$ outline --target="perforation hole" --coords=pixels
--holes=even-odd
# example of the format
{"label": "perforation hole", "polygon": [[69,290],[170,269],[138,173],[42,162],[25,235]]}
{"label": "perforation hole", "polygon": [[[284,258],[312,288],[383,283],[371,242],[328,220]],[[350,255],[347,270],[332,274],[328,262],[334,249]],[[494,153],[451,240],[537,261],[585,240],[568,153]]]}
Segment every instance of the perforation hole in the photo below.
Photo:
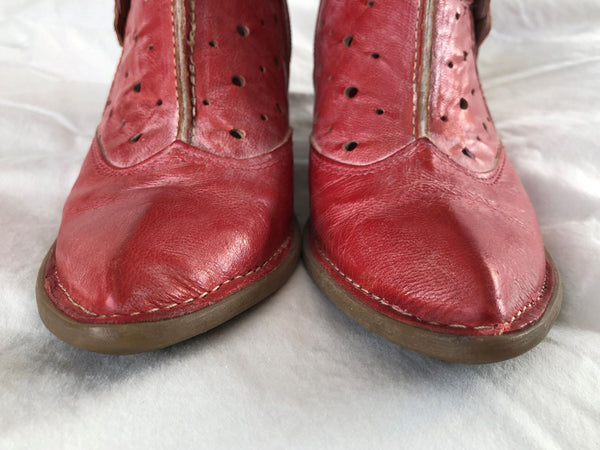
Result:
{"label": "perforation hole", "polygon": [[451,61],[450,62],[449,61],[447,65],[451,70],[454,66],[454,65],[452,61]]}
{"label": "perforation hole", "polygon": [[487,131],[488,129],[487,125],[484,123],[482,123],[484,130]]}
{"label": "perforation hole", "polygon": [[139,93],[141,90],[141,82],[137,82],[139,83],[134,84],[132,88],[133,90],[134,91]]}
{"label": "perforation hole", "polygon": [[371,7],[374,5],[374,1],[368,1],[367,4],[370,8]]}
{"label": "perforation hole", "polygon": [[468,102],[465,98],[461,98],[460,101],[460,108],[464,110],[468,109],[469,106]]}
{"label": "perforation hole", "polygon": [[277,68],[279,68],[280,63],[278,58],[276,56],[274,59],[274,63]]}
{"label": "perforation hole", "polygon": [[358,93],[358,88],[352,86],[345,89],[345,93],[346,97],[350,98],[354,98]]}
{"label": "perforation hole", "polygon": [[261,120],[263,121],[267,121],[268,119],[268,118],[265,114],[261,114],[260,117]]}
{"label": "perforation hole", "polygon": [[473,95],[474,96],[476,91],[474,90],[476,89],[472,89],[471,91],[471,95]]}
{"label": "perforation hole", "polygon": [[448,117],[444,115],[445,116],[441,116],[440,119],[443,122],[448,122]]}
{"label": "perforation hole", "polygon": [[374,59],[378,59],[380,56],[380,54],[375,52],[371,54],[371,57]]}
{"label": "perforation hole", "polygon": [[469,53],[466,51],[463,52],[463,57],[464,61],[467,61]]}
{"label": "perforation hole", "polygon": [[385,111],[383,110],[385,109],[379,108],[375,110],[376,114],[379,115],[383,115]]}
{"label": "perforation hole", "polygon": [[249,35],[250,31],[248,27],[242,25],[238,25],[237,27],[237,31],[239,35],[243,37],[247,37]]}
{"label": "perforation hole", "polygon": [[230,135],[236,139],[242,139],[245,137],[246,133],[242,130],[237,129],[233,129],[229,131]]}
{"label": "perforation hole", "polygon": [[260,72],[265,73],[266,70],[264,66],[260,66],[259,68]]}
{"label": "perforation hole", "polygon": [[458,11],[455,15],[456,20],[459,20],[460,18],[460,14]]}
{"label": "perforation hole", "polygon": [[239,87],[244,87],[245,85],[245,80],[242,76],[238,75],[236,75],[232,77],[232,84],[233,84]]}
{"label": "perforation hole", "polygon": [[162,99],[158,99],[156,103],[157,106],[161,106],[163,103]]}
{"label": "perforation hole", "polygon": [[154,45],[152,44],[150,44],[148,48],[149,51],[152,51],[154,49]]}
{"label": "perforation hole", "polygon": [[133,143],[138,142],[142,136],[142,133],[139,133],[129,138],[129,141]]}
{"label": "perforation hole", "polygon": [[202,104],[206,106],[210,105],[210,101],[208,99],[204,99],[202,102]]}
{"label": "perforation hole", "polygon": [[349,141],[343,145],[344,150],[348,151],[352,151],[357,148],[358,144],[356,141]]}
{"label": "perforation hole", "polygon": [[282,113],[283,113],[283,109],[280,103],[276,103],[276,107],[279,112]]}
{"label": "perforation hole", "polygon": [[125,78],[128,78],[129,77],[129,73],[127,70],[125,73]]}
{"label": "perforation hole", "polygon": [[347,36],[343,39],[344,46],[350,47],[353,41],[353,36],[351,35]]}
{"label": "perforation hole", "polygon": [[214,40],[210,40],[212,41],[208,41],[210,42],[208,43],[210,47],[217,47],[217,42]]}
{"label": "perforation hole", "polygon": [[462,151],[463,154],[468,157],[472,159],[474,158],[474,156],[470,151],[468,148],[463,148]]}

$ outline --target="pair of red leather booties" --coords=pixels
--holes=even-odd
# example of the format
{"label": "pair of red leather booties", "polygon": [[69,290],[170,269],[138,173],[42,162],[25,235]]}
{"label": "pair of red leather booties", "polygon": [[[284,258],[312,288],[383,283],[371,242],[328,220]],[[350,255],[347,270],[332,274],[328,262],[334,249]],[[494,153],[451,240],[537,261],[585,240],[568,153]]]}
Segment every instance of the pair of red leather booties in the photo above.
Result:
{"label": "pair of red leather booties", "polygon": [[[69,344],[91,351],[122,354],[153,350],[179,342],[219,325],[273,293],[294,272],[302,242],[292,207],[292,145],[287,96],[291,36],[285,0],[163,0],[154,2],[117,0],[116,29],[124,49],[97,134],[65,206],[58,236],[39,272],[37,295],[40,317],[51,331]],[[476,66],[477,48],[489,29],[489,0],[322,0],[317,27],[315,69],[316,100],[310,160],[311,218],[303,237],[306,268],[327,296],[357,322],[399,345],[444,360],[473,363],[497,361],[515,356],[536,345],[546,335],[561,306],[559,277],[544,247],[535,212],[499,140],[482,92]]]}

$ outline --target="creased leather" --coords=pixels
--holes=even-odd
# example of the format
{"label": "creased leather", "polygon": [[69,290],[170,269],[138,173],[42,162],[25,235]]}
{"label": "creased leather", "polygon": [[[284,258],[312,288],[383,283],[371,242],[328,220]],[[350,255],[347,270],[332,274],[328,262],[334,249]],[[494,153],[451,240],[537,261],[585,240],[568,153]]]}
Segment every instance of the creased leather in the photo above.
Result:
{"label": "creased leather", "polygon": [[[261,121],[263,135],[245,146],[244,158],[235,158],[236,139],[227,132],[228,145],[211,135],[202,136],[204,148],[177,140],[178,114],[178,93],[176,77],[171,2],[167,0],[152,2],[133,0],[130,6],[124,33],[123,53],[100,125],[77,180],[65,204],[57,240],[46,266],[45,287],[51,299],[61,311],[80,322],[115,323],[161,320],[197,311],[251,284],[278,266],[290,247],[293,208],[292,177],[292,142],[285,110],[277,120]],[[214,114],[225,122],[246,114],[261,117],[260,100],[254,103],[249,99],[261,91],[267,99],[277,99],[287,106],[287,66],[289,62],[289,39],[284,2],[263,2],[252,9],[258,13],[277,8],[282,39],[268,39],[268,33],[255,33],[256,51],[242,51],[236,55],[220,40],[224,74],[227,52],[245,67],[253,67],[260,73],[261,42],[281,59],[279,81],[268,77],[252,79],[256,86],[245,102],[210,102],[214,109],[203,112],[203,116]],[[239,1],[228,1],[227,6],[211,5],[211,23],[216,25],[235,20],[231,6],[235,3],[248,12],[247,4]],[[202,79],[204,70],[214,77],[213,64],[202,65],[198,55],[197,80]],[[206,2],[196,1],[195,12],[206,17]],[[208,47],[207,36],[200,33],[197,38]],[[129,2],[117,4],[118,11],[125,11]],[[199,90],[210,87],[208,82],[194,85]],[[234,25],[231,34],[241,38]],[[136,139],[128,139],[137,132],[142,134]],[[140,90],[131,88],[141,82]]]}
{"label": "creased leather", "polygon": [[[425,321],[464,326],[468,328],[429,326],[463,334],[497,334],[520,329],[540,317],[552,288],[552,280],[548,280],[541,299],[537,299],[545,280],[546,264],[543,243],[533,208],[514,170],[503,153],[498,168],[485,175],[475,175],[457,165],[428,141],[423,138],[404,152],[369,166],[358,168],[332,161],[313,150],[311,154],[311,215],[313,244],[345,274],[363,288],[388,302],[391,306],[385,306],[349,283],[339,280],[350,292],[380,311],[403,322],[419,322],[393,310],[398,308]],[[536,300],[536,309],[528,308],[518,321],[510,322],[513,316],[532,301]],[[337,276],[321,253],[316,252],[322,266]],[[474,327],[490,327],[478,331]]]}
{"label": "creased leather", "polygon": [[[476,37],[477,21],[488,20],[489,1],[475,3],[456,0],[437,0],[433,2],[404,2],[405,8],[382,9],[386,14],[376,15],[380,2],[354,8],[345,3],[322,0],[315,65],[316,113],[310,164],[311,218],[311,245],[316,258],[335,281],[371,307],[402,322],[447,333],[481,335],[506,333],[524,328],[543,314],[554,285],[552,270],[547,263],[536,214],[519,179],[506,156],[497,135],[482,92],[476,67],[475,50],[483,35]],[[406,51],[396,53],[389,64],[356,68],[351,55],[335,60],[335,55],[344,54],[380,45],[384,54],[400,45]],[[329,77],[346,79],[347,73],[360,91],[351,101],[361,96],[361,86],[368,86],[368,95],[353,106],[361,111],[349,110],[347,101],[329,87]],[[379,99],[395,99],[398,94],[403,98],[400,108],[409,106],[402,115],[370,115]],[[351,152],[340,147],[346,138],[333,139],[329,127],[361,139]],[[355,49],[338,39],[359,23]],[[429,43],[431,59],[429,78],[423,75],[419,61],[427,56]],[[421,25],[416,48],[412,48],[416,23],[426,24],[429,13],[433,29]],[[328,26],[334,27],[336,39],[328,38]],[[422,136],[420,129],[418,119],[427,123]],[[388,35],[384,41],[378,34],[383,28]],[[428,4],[436,7],[433,11],[424,7]]]}

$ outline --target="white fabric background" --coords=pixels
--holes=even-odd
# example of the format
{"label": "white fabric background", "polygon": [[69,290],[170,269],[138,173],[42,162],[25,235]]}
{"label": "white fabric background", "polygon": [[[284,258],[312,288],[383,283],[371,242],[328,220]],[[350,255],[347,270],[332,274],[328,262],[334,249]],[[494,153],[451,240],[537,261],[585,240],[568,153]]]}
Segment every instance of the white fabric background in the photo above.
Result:
{"label": "white fabric background", "polygon": [[[565,295],[563,312],[544,343],[520,358],[492,365],[473,367],[442,363],[399,348],[357,326],[324,298],[300,265],[286,287],[253,310],[203,336],[162,351],[129,357],[103,356],[76,350],[54,338],[40,323],[35,305],[34,288],[37,269],[59,226],[62,205],[90,143],[104,103],[120,51],[112,32],[112,0],[0,0],[0,448],[9,448],[419,448],[599,448],[600,444],[600,83],[600,0],[494,0],[494,30],[481,51],[480,68],[490,106],[511,158],[536,206],[547,246],[553,254],[563,276]],[[303,222],[307,216],[306,165],[311,108],[312,38],[317,0],[290,0],[294,31],[293,89],[298,215]]]}

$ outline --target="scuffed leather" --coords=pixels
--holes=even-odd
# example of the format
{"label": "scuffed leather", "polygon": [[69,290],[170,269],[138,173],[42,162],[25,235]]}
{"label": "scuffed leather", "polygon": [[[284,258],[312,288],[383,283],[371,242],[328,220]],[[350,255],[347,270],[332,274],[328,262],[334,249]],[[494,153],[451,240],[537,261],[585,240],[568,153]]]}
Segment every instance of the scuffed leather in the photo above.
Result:
{"label": "scuffed leather", "polygon": [[[358,73],[343,60],[335,68],[322,58],[333,44],[337,51],[349,51],[326,39],[318,40],[316,58],[317,117],[310,163],[311,219],[311,249],[325,270],[345,289],[376,310],[405,323],[448,333],[472,335],[495,335],[522,329],[541,318],[554,287],[552,267],[547,263],[536,214],[497,137],[481,90],[475,60],[477,7],[468,1],[436,0],[433,17],[430,75],[424,104],[412,79],[420,79],[424,73],[405,71],[403,80],[398,81],[399,68],[413,66],[426,52],[424,35],[418,40],[420,47],[404,53],[403,61]],[[374,104],[362,110],[362,116],[349,113],[345,102],[335,98],[319,73],[321,64],[335,77],[350,72],[357,87],[379,80],[371,89],[383,98],[392,98],[400,92],[405,106],[426,104],[426,109],[413,111],[416,123],[412,138],[408,137],[409,115],[387,121],[360,120]],[[383,40],[377,34],[382,26],[389,33],[382,45],[403,45],[412,40],[413,23],[425,23],[423,2],[405,2],[399,7],[384,10],[393,18],[372,15],[379,2],[359,14],[365,30],[361,40],[375,46]],[[349,153],[323,134],[322,122],[366,140]],[[331,0],[322,0],[321,25],[330,23],[329,10],[335,11],[333,18],[354,16],[357,8]],[[419,119],[427,124],[424,135],[418,136]],[[418,16],[407,20],[406,11],[413,11],[417,3]],[[469,108],[460,108],[460,98],[468,95]],[[395,129],[395,134],[389,138],[387,129]],[[390,22],[398,24],[393,30],[387,27]],[[461,152],[468,147],[472,157]],[[379,144],[370,144],[371,135]]]}
{"label": "scuffed leather", "polygon": [[[256,149],[248,149],[243,158],[234,158],[236,141],[228,146],[212,136],[206,136],[203,143],[213,151],[177,139],[179,103],[175,67],[171,2],[133,0],[127,18],[123,53],[103,118],[77,180],[65,204],[61,226],[46,266],[45,288],[56,307],[78,322],[124,323],[167,319],[199,310],[251,284],[277,267],[291,246],[293,204],[292,181],[292,142],[285,112],[279,119],[263,121],[264,137],[253,141]],[[239,112],[260,116],[262,110],[249,100],[259,91],[286,104],[287,84],[267,77],[254,81],[259,87],[249,93],[246,102],[211,103],[219,120],[238,117]],[[267,48],[281,56],[281,74],[289,62],[288,35],[283,39],[267,43]],[[241,65],[260,67],[260,52],[245,51],[234,56]],[[229,8],[212,5],[212,23],[219,24],[219,13],[231,15],[234,2],[248,10],[243,2],[228,1]],[[266,2],[264,7],[254,6],[258,13],[275,5],[285,9],[285,2]],[[127,139],[135,130],[144,133],[134,142]],[[196,1],[195,10],[198,14],[206,2]],[[131,90],[130,83],[140,82],[140,91]],[[199,80],[204,68],[198,64],[196,71]],[[260,40],[267,41],[267,34],[257,34]],[[283,30],[288,16],[281,16]],[[224,45],[219,51],[226,53],[229,49]],[[197,90],[207,86],[198,82]],[[223,149],[218,155],[213,149]]]}

